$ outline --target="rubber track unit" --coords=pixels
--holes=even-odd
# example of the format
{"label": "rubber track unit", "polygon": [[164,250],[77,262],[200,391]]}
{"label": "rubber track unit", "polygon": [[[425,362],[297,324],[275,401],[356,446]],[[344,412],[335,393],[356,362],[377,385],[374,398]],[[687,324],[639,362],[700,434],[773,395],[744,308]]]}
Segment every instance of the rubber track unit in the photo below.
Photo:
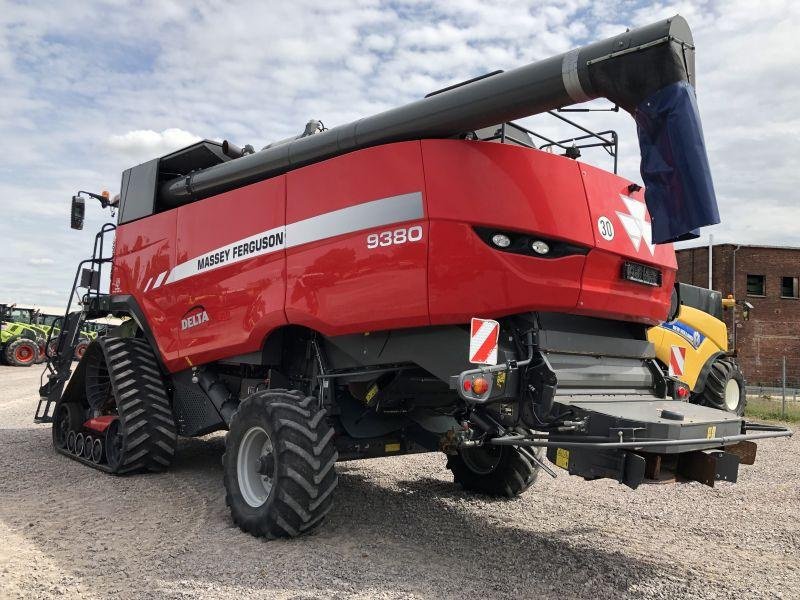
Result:
{"label": "rubber track unit", "polygon": [[[226,501],[231,510],[233,520],[243,531],[270,539],[292,537],[307,533],[318,527],[332,507],[332,495],[339,482],[334,466],[339,457],[333,440],[334,431],[326,418],[327,411],[318,407],[318,398],[304,396],[301,392],[286,390],[267,390],[252,394],[243,401],[232,418],[223,458]],[[254,508],[245,502],[239,490],[237,475],[237,460],[240,441],[247,430],[255,426],[263,427],[273,443],[275,469],[272,491],[262,507]]]}
{"label": "rubber track unit", "polygon": [[[111,387],[123,433],[122,458],[119,465],[96,464],[84,458],[73,455],[65,449],[56,448],[60,453],[100,470],[119,474],[144,471],[159,472],[166,470],[170,465],[175,453],[177,438],[175,423],[163,379],[152,351],[146,340],[133,338],[101,338],[92,343],[98,344],[104,355],[110,378]],[[88,349],[84,359],[90,355]]]}
{"label": "rubber track unit", "polygon": [[459,455],[449,455],[446,467],[453,472],[454,481],[467,491],[485,494],[490,496],[512,498],[519,496],[527,490],[537,479],[540,468],[529,456],[534,453],[540,461],[544,454],[542,449],[537,450],[507,446],[503,446],[501,459],[493,471],[486,474],[480,474],[473,471]]}

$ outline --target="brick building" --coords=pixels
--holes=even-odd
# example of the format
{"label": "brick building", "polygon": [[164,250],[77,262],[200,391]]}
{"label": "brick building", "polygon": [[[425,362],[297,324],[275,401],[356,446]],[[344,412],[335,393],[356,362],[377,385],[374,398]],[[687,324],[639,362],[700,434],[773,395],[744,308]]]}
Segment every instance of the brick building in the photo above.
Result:
{"label": "brick building", "polygon": [[[782,358],[786,356],[787,385],[800,386],[800,293],[798,282],[800,275],[800,248],[768,246],[719,244],[712,247],[712,287],[726,296],[732,294],[737,300],[737,311],[725,311],[731,341],[734,336],[734,319],[739,360],[749,385],[775,386],[780,384]],[[677,251],[679,281],[704,287],[708,287],[708,246]],[[748,319],[744,318],[742,300],[754,305]]]}

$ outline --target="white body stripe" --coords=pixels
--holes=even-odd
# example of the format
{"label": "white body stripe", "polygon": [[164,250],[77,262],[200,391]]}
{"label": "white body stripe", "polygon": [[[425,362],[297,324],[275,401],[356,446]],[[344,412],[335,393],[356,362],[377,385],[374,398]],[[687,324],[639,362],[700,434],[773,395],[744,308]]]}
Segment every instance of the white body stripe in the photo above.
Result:
{"label": "white body stripe", "polygon": [[368,202],[341,209],[286,225],[287,247],[293,247],[324,239],[358,231],[421,218],[424,216],[421,192],[414,192]]}
{"label": "white body stripe", "polygon": [[160,287],[166,276],[168,272],[166,271],[160,273],[156,279],[155,283],[153,285],[153,289]]}
{"label": "white body stripe", "polygon": [[[218,248],[179,264],[171,271],[166,283],[172,283],[195,275],[201,272],[209,272],[218,268],[281,250],[285,247],[285,228],[281,226],[248,237]],[[275,241],[272,245],[262,244],[258,250],[250,251],[251,244],[254,246],[265,239]],[[216,256],[225,258],[213,264],[209,261]],[[245,254],[241,250],[245,247],[249,248]],[[209,265],[205,267],[199,266],[204,262]]]}
{"label": "white body stripe", "polygon": [[[225,266],[292,247],[359,231],[424,218],[424,209],[421,192],[413,192],[372,201],[341,209],[261,232],[212,250],[175,266],[163,283],[168,284]],[[159,287],[167,272],[160,274],[152,289]]]}

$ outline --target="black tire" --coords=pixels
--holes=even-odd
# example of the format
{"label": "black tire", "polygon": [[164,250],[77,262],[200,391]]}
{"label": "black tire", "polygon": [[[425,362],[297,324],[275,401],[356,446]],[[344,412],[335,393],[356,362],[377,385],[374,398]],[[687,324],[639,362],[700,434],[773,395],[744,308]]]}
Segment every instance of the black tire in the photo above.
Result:
{"label": "black tire", "polygon": [[7,344],[4,353],[4,358],[9,365],[15,366],[28,367],[36,363],[38,359],[39,350],[36,341],[28,338],[20,337]]}
{"label": "black tire", "polygon": [[36,364],[41,364],[47,360],[46,353],[46,339],[42,337],[37,339],[38,353],[36,361]]}
{"label": "black tire", "polygon": [[[233,520],[243,531],[270,539],[293,537],[310,532],[319,526],[332,507],[332,496],[338,482],[334,466],[338,456],[333,439],[334,431],[326,419],[326,410],[318,408],[318,398],[304,396],[301,392],[284,390],[268,390],[253,394],[241,402],[231,421],[223,459],[226,502],[230,509]],[[248,444],[242,442],[251,437],[251,432],[267,434],[272,450],[260,456],[263,472],[270,476],[271,488],[262,490],[265,499],[248,502],[247,482],[241,483],[238,470],[240,452],[245,469],[251,462],[246,461]]]}
{"label": "black tire", "polygon": [[496,497],[514,498],[522,494],[536,481],[540,467],[529,456],[534,456],[541,461],[544,449],[525,449],[508,446],[484,446],[462,450],[456,455],[448,455],[447,468],[453,472],[454,481],[467,491],[480,493]]}
{"label": "black tire", "polygon": [[89,345],[90,341],[85,339],[80,339],[77,344],[74,351],[74,360],[80,361],[82,358]]}
{"label": "black tire", "polygon": [[52,430],[52,436],[54,447],[61,449],[67,449],[69,436],[71,431],[73,439],[82,426],[85,419],[85,415],[78,404],[72,403],[61,402],[55,407]]}
{"label": "black tire", "polygon": [[[704,388],[700,393],[693,396],[693,400],[697,403],[743,416],[746,405],[746,393],[744,376],[735,360],[729,357],[722,357],[714,360],[711,366]],[[738,395],[734,389],[734,383],[738,388]]]}
{"label": "black tire", "polygon": [[177,437],[175,424],[165,386],[154,355],[147,341],[133,338],[106,338],[100,342],[105,348],[106,365],[112,387],[119,425],[118,453],[109,453],[116,458],[113,464],[109,460],[109,465],[116,474],[139,471],[162,472],[170,466],[175,453]]}

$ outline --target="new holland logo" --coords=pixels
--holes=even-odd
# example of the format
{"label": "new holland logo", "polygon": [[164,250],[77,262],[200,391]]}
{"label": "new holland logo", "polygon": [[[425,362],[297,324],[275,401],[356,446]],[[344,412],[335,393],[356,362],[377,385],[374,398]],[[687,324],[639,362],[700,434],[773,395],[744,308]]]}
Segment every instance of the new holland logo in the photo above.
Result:
{"label": "new holland logo", "polygon": [[631,241],[636,251],[638,252],[643,240],[652,257],[655,252],[655,246],[652,241],[652,234],[651,223],[646,220],[647,212],[645,203],[624,195],[619,195],[626,206],[628,212],[615,211]]}
{"label": "new holland logo", "polygon": [[200,307],[196,307],[190,310],[181,320],[181,329],[186,330],[201,325],[210,321],[208,314],[202,306]]}

